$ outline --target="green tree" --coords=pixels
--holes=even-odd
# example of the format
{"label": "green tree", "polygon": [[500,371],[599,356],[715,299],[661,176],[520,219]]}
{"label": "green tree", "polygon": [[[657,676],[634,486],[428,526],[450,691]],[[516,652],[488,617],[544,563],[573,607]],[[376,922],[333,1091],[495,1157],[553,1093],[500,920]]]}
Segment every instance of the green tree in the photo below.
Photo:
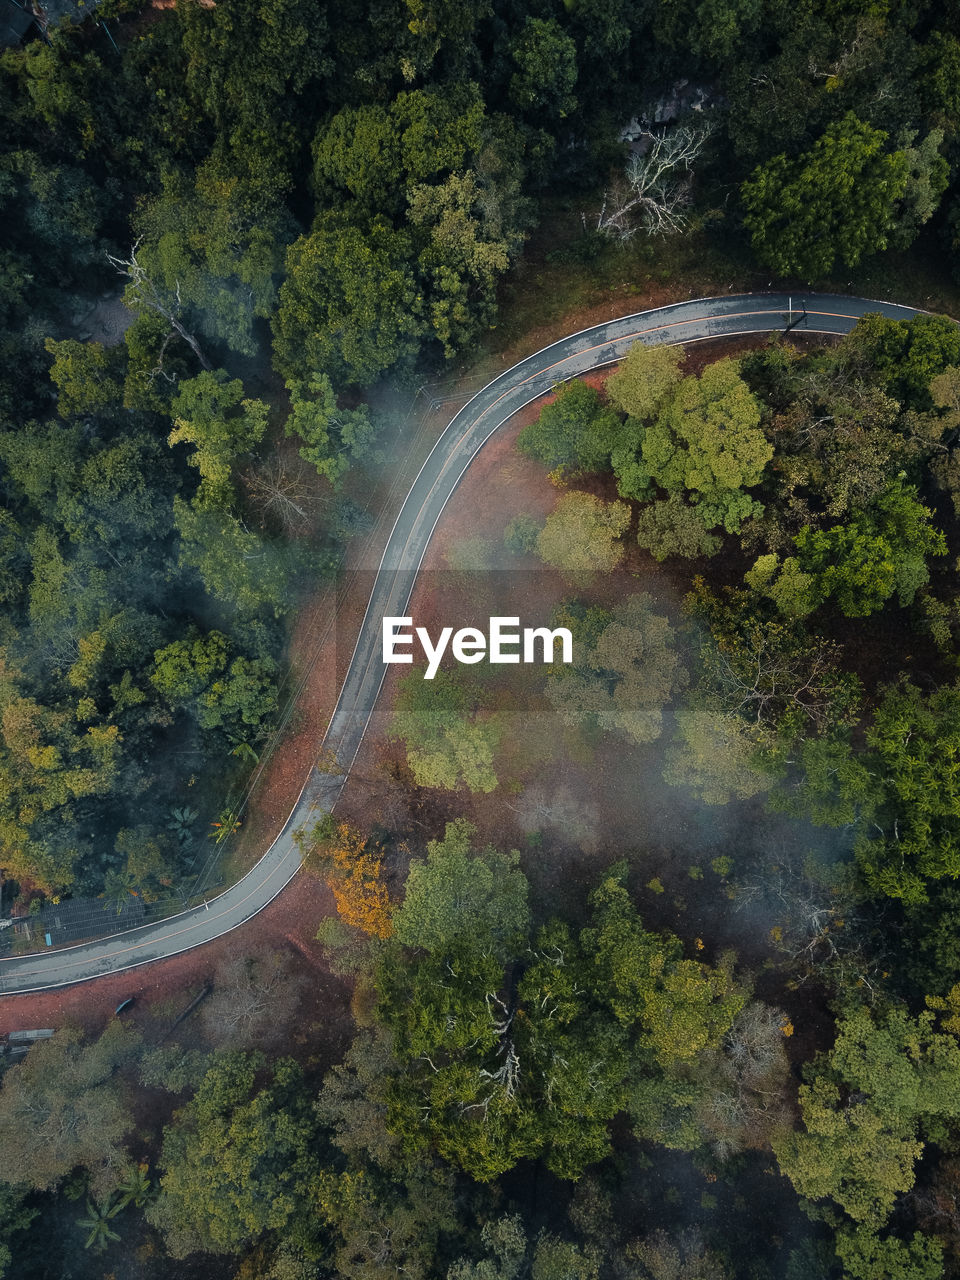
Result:
{"label": "green tree", "polygon": [[568,117],[578,104],[573,90],[577,80],[577,52],[575,43],[554,18],[544,19],[529,17],[512,45],[512,58],[517,68],[510,80],[509,97],[520,110],[548,122],[554,123]]}
{"label": "green tree", "polygon": [[960,794],[957,783],[957,762],[960,757],[960,686],[947,686],[926,696],[910,681],[886,688],[867,733],[868,752],[864,762],[871,776],[870,790],[862,805],[866,822],[856,842],[857,859],[869,884],[880,893],[914,903],[925,901],[927,881],[955,877],[960,867]]}
{"label": "green tree", "polygon": [[149,1175],[149,1164],[141,1163],[135,1166],[131,1166],[125,1177],[118,1184],[117,1189],[120,1207],[125,1208],[131,1205],[142,1210],[153,1197],[154,1190],[152,1181]]}
{"label": "green tree", "polygon": [[418,785],[454,789],[463,785],[473,792],[490,793],[499,783],[492,764],[500,739],[500,731],[495,719],[479,718],[476,703],[454,675],[440,670],[431,681],[426,681],[419,672],[413,672],[399,684],[391,728],[392,733],[406,742],[407,759]]}
{"label": "green tree", "polygon": [[337,112],[327,124],[318,131],[313,143],[314,185],[323,194],[345,193],[372,212],[381,208],[384,197],[390,200],[405,183],[402,153],[402,136],[389,109],[378,104],[365,104],[358,107],[347,107]]}
{"label": "green tree", "polygon": [[213,509],[200,509],[176,497],[174,501],[174,516],[180,536],[179,559],[181,567],[194,570],[210,596],[237,610],[240,615],[248,618],[261,613],[276,616],[283,614],[291,605],[291,572],[289,564],[278,549],[248,530],[242,521],[228,511]]}
{"label": "green tree", "polygon": [[893,592],[895,571],[890,545],[883,537],[856,526],[834,526],[826,530],[802,529],[796,539],[799,554],[794,563],[786,562],[792,580],[802,588],[799,600],[791,593],[791,607],[806,607],[811,601],[812,591],[822,600],[833,596],[842,612],[849,617],[864,617],[880,609]]}
{"label": "green tree", "polygon": [[[918,589],[928,582],[927,557],[946,554],[946,542],[942,533],[930,526],[932,512],[917,501],[916,490],[898,481],[889,486],[868,509],[847,525],[837,525],[821,531],[805,526],[795,538],[798,555],[786,583],[796,584],[783,599],[794,609],[816,600],[832,598],[847,617],[866,616],[880,608],[895,592],[902,607],[911,603]],[[782,573],[774,590],[785,580]]]}
{"label": "green tree", "polygon": [[760,557],[744,576],[744,580],[752,590],[769,598],[783,615],[792,619],[802,618],[812,612],[822,600],[816,577],[800,568],[800,561],[791,555],[781,562],[779,555],[772,553]]}
{"label": "green tree", "polygon": [[192,141],[198,134],[213,141],[214,156],[222,173],[238,185],[227,201],[237,212],[274,210],[280,198],[291,188],[299,145],[308,139],[302,135],[304,120],[314,116],[316,97],[326,76],[333,70],[328,51],[330,35],[327,19],[301,0],[269,0],[258,5],[245,0],[229,13],[215,8],[176,11],[183,53],[181,77],[166,92],[176,98],[169,111],[183,115],[175,124]]}
{"label": "green tree", "polygon": [[758,483],[774,451],[760,428],[760,405],[743,380],[736,361],[727,357],[708,366],[699,377],[691,376],[680,382],[652,425],[642,433],[641,460],[648,475],[667,493],[686,493],[696,508],[706,530],[721,524],[728,532],[736,532],[747,515],[757,514],[761,507],[743,491]]}
{"label": "green tree", "polygon": [[[437,338],[448,359],[495,322],[497,281],[519,250],[531,218],[530,203],[522,194],[525,143],[515,122],[504,116],[488,116],[477,84],[449,82],[441,89],[427,88],[401,93],[387,106],[369,104],[341,109],[318,133],[314,143],[314,182],[327,203],[340,206],[348,199],[360,220],[388,218],[398,230],[390,257],[405,260],[416,278],[402,307],[422,321],[414,336]],[[327,362],[330,373],[340,372]],[[367,268],[351,267],[354,274]]]}
{"label": "green tree", "polygon": [[558,667],[548,679],[547,694],[563,722],[572,726],[590,726],[621,732],[638,743],[651,742],[661,735],[663,707],[686,679],[674,647],[674,631],[666,618],[653,612],[653,598],[643,594],[632,596],[615,608],[591,645],[575,644],[574,665]]}
{"label": "green tree", "polygon": [[842,343],[841,351],[865,376],[879,379],[887,392],[909,408],[926,409],[932,404],[931,383],[950,367],[960,364],[960,329],[948,316],[923,314],[904,321],[894,321],[878,313],[869,313],[861,317]]}
{"label": "green tree", "polygon": [[948,161],[939,152],[944,140],[944,130],[938,128],[930,131],[921,142],[916,143],[917,132],[909,129],[897,137],[907,161],[908,179],[897,224],[890,242],[897,248],[906,249],[913,243],[922,227],[926,224],[937,210],[942,196],[949,184],[950,167]]}
{"label": "green tree", "polygon": [[194,633],[155,652],[150,681],[171,705],[189,707],[201,727],[256,738],[275,711],[277,702],[277,663],[267,655],[252,658],[244,655],[230,656],[231,644],[221,632],[212,631],[203,636]]}
{"label": "green tree", "polygon": [[78,1166],[87,1170],[97,1191],[110,1189],[123,1156],[122,1141],[133,1128],[134,1120],[118,1070],[136,1060],[140,1045],[139,1035],[118,1022],[110,1022],[98,1040],[85,1044],[81,1031],[61,1028],[51,1039],[36,1043],[23,1061],[7,1070],[0,1094],[0,1180],[13,1185],[26,1184],[37,1190],[48,1190]]}
{"label": "green tree", "polygon": [[793,386],[782,396],[781,409],[771,421],[771,434],[777,441],[776,500],[769,508],[763,531],[774,551],[787,546],[791,533],[808,524],[816,527],[858,516],[891,485],[914,471],[936,448],[939,424],[904,415],[900,403],[878,384],[876,372],[861,364],[862,376],[851,378],[850,360],[842,347],[828,360],[814,358],[793,371]]}
{"label": "green tree", "polygon": [[774,779],[758,765],[763,741],[740,717],[732,713],[692,705],[677,710],[675,717],[677,732],[675,742],[665,753],[664,779],[671,785],[691,787],[706,804],[724,805],[734,797],[746,799],[770,788]]}
{"label": "green tree", "polygon": [[746,992],[733,981],[731,954],[717,969],[683,957],[680,941],[672,936],[661,937],[646,931],[622,881],[623,865],[615,866],[591,896],[594,924],[581,934],[581,944],[592,959],[595,988],[621,1026],[636,1027],[639,1046],[663,1069],[694,1058],[704,1050],[717,1047],[746,1002]]}
{"label": "green tree", "polygon": [[516,554],[528,554],[536,551],[538,535],[542,526],[535,518],[526,513],[520,513],[509,522],[504,531],[504,544],[508,550]]}
{"label": "green tree", "polygon": [[92,1248],[97,1252],[104,1252],[110,1242],[117,1242],[122,1238],[110,1225],[112,1219],[123,1209],[121,1201],[112,1202],[112,1198],[101,1204],[94,1204],[89,1198],[86,1203],[86,1217],[77,1219],[77,1225],[88,1232],[84,1245],[86,1249]]}
{"label": "green tree", "polygon": [[605,502],[588,493],[572,492],[562,496],[547,519],[537,539],[538,555],[549,565],[560,570],[572,584],[588,585],[595,572],[612,572],[623,559],[624,549],[619,540],[630,524],[630,512],[624,502]]}
{"label": "green tree", "polygon": [[597,1280],[602,1258],[601,1251],[592,1245],[582,1247],[542,1231],[533,1241],[529,1239],[520,1214],[487,1220],[481,1230],[480,1243],[484,1254],[478,1258],[462,1256],[453,1263],[447,1273],[447,1280],[514,1280],[522,1274],[529,1274],[532,1280]]}
{"label": "green tree", "polygon": [[453,0],[405,0],[405,6],[410,18],[408,27],[414,38],[408,57],[401,65],[406,79],[413,79],[415,75],[425,73],[436,57],[443,64],[450,64],[455,73],[462,73],[466,53],[474,44],[476,27],[482,20],[490,17],[493,11],[490,0],[469,0],[465,3]]}
{"label": "green tree", "polygon": [[396,216],[401,215],[406,198],[418,184],[443,182],[452,174],[462,174],[475,165],[489,135],[482,96],[474,83],[400,92],[389,106],[369,105],[343,108],[318,133],[314,142],[314,183],[322,194],[341,201],[348,195],[369,213],[382,212]]}
{"label": "green tree", "polygon": [[525,1266],[528,1247],[528,1240],[522,1218],[518,1215],[489,1220],[481,1230],[480,1242],[486,1256],[475,1260],[463,1256],[453,1263],[447,1273],[447,1280],[515,1280]]}
{"label": "green tree", "polygon": [[836,1252],[842,1263],[846,1280],[870,1280],[881,1275],[887,1280],[939,1280],[943,1275],[943,1246],[939,1241],[917,1232],[907,1241],[893,1235],[881,1240],[876,1234],[862,1226],[854,1230],[838,1232],[836,1239]]}
{"label": "green tree", "polygon": [[418,255],[419,276],[428,296],[428,315],[433,334],[440,342],[448,360],[486,329],[493,327],[497,312],[496,286],[521,246],[522,236],[504,215],[502,196],[493,180],[470,170],[461,175],[453,174],[441,185],[418,185],[409,192],[409,224],[417,229],[425,242]]}
{"label": "green tree", "polygon": [[195,374],[195,357],[163,315],[144,308],[123,334],[127,357],[127,368],[123,391],[123,403],[126,408],[142,411],[169,413],[169,404],[178,384]]}
{"label": "green tree", "polygon": [[368,384],[387,370],[414,360],[424,332],[423,299],[412,270],[412,245],[407,232],[394,230],[383,216],[376,216],[365,224],[353,220],[346,212],[330,210],[320,214],[311,233],[298,239],[287,252],[286,275],[274,320],[274,346],[278,370],[289,380],[305,380],[318,368],[343,381]]}
{"label": "green tree", "polygon": [[874,1232],[883,1226],[899,1195],[913,1186],[915,1162],[923,1150],[922,1131],[939,1132],[938,1126],[960,1113],[957,1090],[960,1050],[955,1038],[934,1030],[934,1015],[925,1012],[915,1019],[898,1009],[879,1019],[861,1007],[841,1019],[834,1047],[809,1071],[809,1082],[800,1087],[800,1107],[805,1130],[789,1134],[774,1144],[778,1161],[800,1195],[810,1200],[832,1199],[853,1221]]}
{"label": "green tree", "polygon": [[232,466],[238,457],[247,453],[263,439],[267,423],[268,407],[263,401],[243,399],[243,388],[240,379],[230,380],[224,370],[205,372],[182,385],[171,405],[176,424],[168,439],[171,446],[180,443],[193,444],[195,451],[187,460],[200,471],[200,481],[193,503],[198,510],[226,510],[233,505],[234,493],[231,483]]}
{"label": "green tree", "polygon": [[624,1080],[631,1067],[626,1032],[603,1015],[602,1006],[590,998],[590,966],[565,926],[553,924],[542,931],[513,1001],[502,966],[488,953],[458,946],[404,963],[387,953],[378,969],[378,1016],[390,1029],[401,1068],[388,1087],[388,1124],[412,1154],[429,1141],[440,1153],[479,1180],[488,1181],[524,1158],[542,1153],[549,1167],[562,1177],[577,1178],[586,1165],[610,1153],[609,1122],[625,1103]]}
{"label": "green tree", "polygon": [[416,859],[411,862],[403,902],[393,916],[393,934],[404,946],[442,953],[460,945],[475,947],[505,959],[515,954],[525,936],[529,925],[526,878],[518,868],[519,854],[505,855],[489,847],[477,851],[471,846],[476,829],[463,818],[447,824],[444,839],[428,843],[426,861]]}
{"label": "green tree", "polygon": [[595,1245],[574,1243],[542,1231],[536,1241],[531,1266],[531,1280],[598,1280],[603,1259],[602,1250]]}
{"label": "green tree", "polygon": [[78,414],[97,413],[118,403],[122,397],[122,383],[118,380],[123,363],[116,349],[107,349],[101,343],[69,340],[58,341],[47,338],[44,347],[54,358],[49,374],[57,389],[58,412],[65,418]]}
{"label": "green tree", "polygon": [[387,1125],[411,1155],[432,1145],[441,1156],[462,1168],[478,1181],[491,1181],[523,1158],[537,1153],[536,1122],[519,1097],[515,1052],[511,1054],[512,1013],[500,994],[504,968],[490,951],[461,946],[406,959],[395,954],[392,943],[388,943],[376,970],[377,1017],[390,1031],[400,1068],[386,1089]]}
{"label": "green tree", "polygon": [[251,658],[241,655],[233,659],[227,672],[213,683],[198,701],[198,720],[202,728],[219,728],[239,736],[243,739],[263,737],[264,729],[276,711],[278,690],[276,677],[278,673],[277,663],[270,657]]}
{"label": "green tree", "polygon": [[332,1238],[333,1260],[337,1274],[347,1280],[385,1280],[398,1273],[418,1275],[429,1274],[437,1264],[445,1239],[463,1229],[450,1170],[428,1164],[406,1167],[390,1176],[368,1161],[339,1173],[325,1171],[317,1204],[320,1218]]}
{"label": "green tree", "polygon": [[639,341],[634,343],[607,382],[606,389],[611,401],[629,416],[644,421],[653,419],[675,392],[682,379],[680,368],[685,356],[684,347],[664,344],[649,344]]}
{"label": "green tree", "polygon": [[274,308],[285,243],[293,238],[291,219],[275,210],[247,209],[239,176],[224,163],[209,160],[198,168],[195,184],[180,173],[165,173],[160,194],[141,208],[136,221],[141,241],[138,258],[155,285],[183,305],[187,324],[244,356],[256,353],[253,331],[254,320],[269,318]]}
{"label": "green tree", "polygon": [[516,991],[522,1017],[515,1039],[519,1070],[528,1074],[528,1105],[536,1109],[537,1137],[549,1167],[562,1178],[579,1179],[585,1168],[611,1154],[610,1121],[626,1107],[628,1082],[639,1060],[645,1060],[627,1026],[611,1018],[602,981],[598,982],[593,945],[588,932],[577,938],[565,924],[552,920],[537,934],[529,963]]}
{"label": "green tree", "polygon": [[[428,864],[408,886],[406,902],[396,917],[397,931],[377,957],[375,1018],[388,1030],[396,1064],[382,1061],[374,1096],[385,1100],[387,1128],[407,1158],[418,1158],[429,1146],[479,1180],[488,1182],[523,1159],[541,1156],[556,1175],[573,1180],[611,1152],[610,1121],[627,1106],[632,1085],[641,1077],[663,1078],[718,1050],[744,1003],[746,994],[733,980],[728,956],[717,969],[684,958],[678,939],[645,930],[622,884],[623,867],[612,869],[592,897],[592,923],[577,936],[563,921],[551,921],[528,943],[523,878],[517,870],[508,900],[489,864],[482,882],[475,866],[444,858],[443,879],[434,889]],[[410,951],[400,952],[404,912],[411,901],[416,910]],[[561,1259],[559,1244],[537,1252],[532,1264],[544,1273]],[[364,1110],[362,1124],[383,1151],[374,1116]],[[591,1256],[562,1255],[571,1267],[592,1267]],[[468,886],[455,910],[450,905],[459,885]],[[428,893],[439,902],[442,913],[421,903]],[[461,846],[469,839],[467,828],[454,832]]]}
{"label": "green tree", "polygon": [[257,1074],[264,1064],[261,1057],[235,1052],[219,1055],[204,1077],[195,1095],[165,1131],[160,1166],[160,1195],[146,1211],[146,1218],[163,1232],[167,1250],[178,1259],[198,1249],[214,1253],[235,1253],[268,1230],[280,1231],[295,1239],[298,1233],[309,1235],[309,1206],[317,1191],[321,1169],[317,1148],[317,1124],[300,1069],[290,1058],[276,1061],[269,1082],[257,1089]]}
{"label": "green tree", "polygon": [[195,632],[173,642],[154,653],[154,666],[149,679],[164,697],[174,705],[185,703],[198,697],[227,668],[230,645],[226,636],[215,630],[202,635]]}
{"label": "green tree", "polygon": [[911,163],[904,151],[884,151],[887,134],[864,123],[851,111],[829,126],[811,150],[794,160],[779,154],[757,168],[741,189],[746,227],[751,234],[755,252],[764,263],[782,274],[821,279],[829,275],[838,261],[849,267],[857,266],[862,257],[886,248],[898,222],[898,208],[908,189]]}
{"label": "green tree", "polygon": [[0,1277],[6,1277],[13,1258],[11,1246],[21,1243],[15,1238],[22,1232],[26,1231],[40,1212],[37,1208],[28,1206],[27,1201],[29,1189],[25,1184],[13,1185],[0,1181]]}
{"label": "green tree", "polygon": [[0,836],[8,875],[31,878],[51,892],[67,886],[83,871],[84,858],[91,856],[89,842],[78,830],[77,808],[99,802],[109,803],[124,776],[121,766],[122,737],[116,724],[106,719],[93,723],[78,722],[76,711],[40,702],[23,691],[24,675],[5,660],[0,661],[0,775],[4,783],[0,800]]}
{"label": "green tree", "polygon": [[326,374],[314,374],[307,383],[293,381],[288,383],[292,412],[286,423],[286,434],[301,439],[300,456],[315,467],[318,474],[325,477],[335,489],[340,487],[347,472],[353,464],[380,460],[375,445],[378,427],[367,405],[362,404],[354,409],[339,409],[332,383]]}
{"label": "green tree", "polygon": [[555,396],[541,411],[536,421],[523,428],[517,439],[517,447],[520,452],[538,460],[560,477],[579,471],[596,472],[608,468],[610,451],[617,436],[620,423],[616,412],[605,405],[598,391],[581,380],[575,379],[554,388]]}
{"label": "green tree", "polygon": [[115,845],[116,852],[124,859],[122,875],[131,888],[146,902],[155,901],[174,884],[175,876],[175,855],[171,840],[167,835],[157,832],[149,825],[142,823],[134,827],[121,829],[117,834]]}
{"label": "green tree", "polygon": [[[659,563],[672,556],[680,556],[689,559],[714,556],[722,545],[722,539],[706,528],[699,508],[688,503],[682,494],[674,493],[664,500],[650,502],[641,509],[637,522],[637,544],[648,550]],[[634,496],[625,492],[622,471],[618,481],[621,495]]]}

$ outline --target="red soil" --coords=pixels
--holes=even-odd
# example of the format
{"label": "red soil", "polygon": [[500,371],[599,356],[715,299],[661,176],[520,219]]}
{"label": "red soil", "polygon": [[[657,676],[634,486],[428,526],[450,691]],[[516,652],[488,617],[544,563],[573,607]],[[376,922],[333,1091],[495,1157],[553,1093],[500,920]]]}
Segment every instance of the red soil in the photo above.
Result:
{"label": "red soil", "polygon": [[0,1034],[19,1029],[75,1024],[97,1034],[122,1000],[135,995],[136,1003],[127,1017],[153,1039],[169,1026],[204,984],[211,980],[219,960],[239,947],[245,954],[261,947],[288,949],[298,953],[311,978],[297,1016],[297,1028],[304,1031],[316,1025],[321,1035],[311,1038],[328,1052],[340,1037],[330,1033],[348,1012],[349,991],[325,966],[315,935],[319,921],[331,912],[332,898],[324,884],[301,872],[289,887],[255,918],[223,938],[192,951],[127,972],[52,991],[0,998]]}

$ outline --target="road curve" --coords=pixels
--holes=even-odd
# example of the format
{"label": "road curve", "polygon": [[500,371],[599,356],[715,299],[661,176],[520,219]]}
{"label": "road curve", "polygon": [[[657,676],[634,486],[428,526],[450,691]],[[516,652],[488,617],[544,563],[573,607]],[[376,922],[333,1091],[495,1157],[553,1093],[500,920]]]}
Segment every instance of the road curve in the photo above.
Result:
{"label": "road curve", "polygon": [[286,825],[265,854],[242,879],[208,903],[150,925],[62,949],[0,960],[0,994],[21,994],[74,984],[164,959],[222,936],[258,913],[291,881],[302,861],[292,834],[315,818],[316,808],[329,809],[337,800],[355,760],[387,670],[380,659],[382,617],[404,615],[425,552],[444,507],[479,449],[515,413],[550,390],[551,385],[618,361],[635,341],[678,344],[784,329],[788,315],[806,311],[806,320],[797,326],[799,332],[845,334],[866,312],[879,312],[893,319],[910,319],[916,310],[890,303],[834,295],[770,293],[693,300],[616,319],[573,334],[526,358],[494,379],[458,412],[436,443],[406,497],[384,551],[355,648],[324,743],[343,769],[338,777],[312,769]]}

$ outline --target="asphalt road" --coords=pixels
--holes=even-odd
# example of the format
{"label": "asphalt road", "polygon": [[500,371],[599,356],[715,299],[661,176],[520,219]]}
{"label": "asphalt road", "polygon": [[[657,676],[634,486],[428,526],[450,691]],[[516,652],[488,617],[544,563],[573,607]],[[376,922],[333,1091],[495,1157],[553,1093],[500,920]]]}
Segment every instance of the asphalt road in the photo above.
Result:
{"label": "asphalt road", "polygon": [[74,984],[169,957],[223,935],[258,913],[292,880],[302,861],[292,833],[316,819],[316,808],[329,809],[335,803],[355,760],[387,670],[381,659],[381,618],[404,615],[429,541],[443,510],[476,453],[504,422],[556,383],[618,361],[635,341],[677,344],[784,329],[789,313],[794,320],[804,308],[807,316],[797,327],[798,332],[845,334],[865,312],[880,312],[896,320],[917,315],[913,308],[834,295],[770,293],[695,300],[616,319],[572,335],[528,357],[493,380],[464,406],[441,435],[408,493],[387,544],[356,645],[324,743],[342,768],[340,776],[312,771],[283,830],[256,865],[241,880],[205,905],[127,932],[61,949],[0,960],[0,994],[18,994]]}

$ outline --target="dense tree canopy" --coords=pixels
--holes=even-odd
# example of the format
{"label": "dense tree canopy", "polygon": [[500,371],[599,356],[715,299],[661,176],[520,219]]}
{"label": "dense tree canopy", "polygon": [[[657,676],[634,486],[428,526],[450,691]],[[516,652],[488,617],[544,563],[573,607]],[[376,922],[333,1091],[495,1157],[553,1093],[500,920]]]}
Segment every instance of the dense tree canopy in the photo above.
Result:
{"label": "dense tree canopy", "polygon": [[427,1144],[483,1182],[526,1158],[542,1152],[550,1169],[572,1178],[610,1150],[609,1121],[625,1107],[631,1080],[659,1081],[667,1090],[669,1074],[717,1047],[745,1001],[727,963],[717,968],[684,958],[679,940],[646,931],[615,869],[594,893],[592,923],[578,935],[558,919],[543,927],[529,945],[523,874],[510,871],[495,888],[498,855],[488,852],[470,862],[467,850],[470,828],[448,828],[446,842],[432,846],[427,865],[412,868],[407,901],[396,917],[395,943],[418,949],[405,955],[390,946],[382,952],[376,970],[377,1019],[390,1030],[398,1065],[387,1090],[387,1127],[414,1153]]}
{"label": "dense tree canopy", "polygon": [[123,1160],[123,1140],[133,1127],[134,1119],[122,1081],[116,1077],[117,1068],[131,1061],[137,1054],[140,1037],[114,1022],[96,1042],[85,1046],[80,1032],[65,1029],[37,1047],[5,1076],[0,1094],[0,1131],[3,1135],[0,1175],[4,1183],[28,1185],[39,1190],[50,1188],[81,1165],[100,1189],[108,1189],[117,1181],[117,1171]]}
{"label": "dense tree canopy", "polygon": [[810,152],[791,162],[786,155],[778,155],[759,168],[743,188],[746,224],[753,237],[753,246],[761,260],[782,274],[819,278],[829,275],[838,259],[845,267],[855,267],[863,256],[885,248],[896,223],[896,208],[907,192],[909,165],[905,152],[884,150],[887,134],[866,124],[851,112],[838,122],[829,126]]}
{"label": "dense tree canopy", "polygon": [[[958,751],[960,328],[947,314],[900,321],[872,314],[832,345],[805,328],[734,353],[639,342],[606,381],[564,383],[519,440],[548,478],[502,458],[489,476],[498,501],[447,543],[442,587],[486,608],[506,543],[511,614],[535,601],[575,634],[575,662],[532,673],[518,711],[516,674],[448,668],[399,682],[395,705],[312,850],[324,880],[323,966],[299,924],[275,951],[232,952],[193,986],[143,1000],[98,1034],[99,996],[76,994],[88,1037],[64,1025],[20,1059],[16,1038],[0,1046],[0,1271],[15,1276],[197,1273],[267,1280],[929,1280],[958,1271]],[[496,0],[225,0],[167,5],[108,0],[14,34],[29,12],[8,4],[0,84],[0,952],[46,947],[46,930],[106,932],[182,907],[260,847],[265,811],[255,778],[285,794],[285,758],[312,759],[323,721],[295,710],[350,536],[380,521],[444,412],[473,382],[580,325],[673,299],[785,286],[798,306],[805,283],[955,313],[960,239],[960,26],[950,5],[860,0],[821,6],[714,0],[515,2]],[[317,595],[307,624],[296,609],[302,589]],[[230,847],[245,804],[248,844]]]}
{"label": "dense tree canopy", "polygon": [[571,623],[576,640],[573,666],[557,666],[548,686],[548,695],[564,723],[619,731],[639,743],[652,741],[661,734],[663,706],[685,679],[674,648],[674,633],[666,618],[653,612],[653,601],[647,594],[631,597],[602,618],[578,616],[583,610],[561,610],[554,622]]}
{"label": "dense tree canopy", "polygon": [[561,496],[537,538],[538,554],[545,563],[559,570],[571,583],[588,582],[593,572],[611,572],[623,559],[623,548],[618,540],[629,526],[630,514],[627,504],[620,502],[605,502],[581,491]]}
{"label": "dense tree canopy", "polygon": [[271,1082],[256,1089],[257,1058],[236,1052],[225,1054],[209,1068],[191,1102],[166,1131],[161,1162],[160,1195],[149,1211],[150,1219],[163,1230],[168,1249],[177,1258],[201,1248],[214,1253],[232,1253],[267,1230],[293,1229],[318,1181],[320,1166],[315,1149],[316,1125],[298,1066],[288,1059],[276,1062]]}

